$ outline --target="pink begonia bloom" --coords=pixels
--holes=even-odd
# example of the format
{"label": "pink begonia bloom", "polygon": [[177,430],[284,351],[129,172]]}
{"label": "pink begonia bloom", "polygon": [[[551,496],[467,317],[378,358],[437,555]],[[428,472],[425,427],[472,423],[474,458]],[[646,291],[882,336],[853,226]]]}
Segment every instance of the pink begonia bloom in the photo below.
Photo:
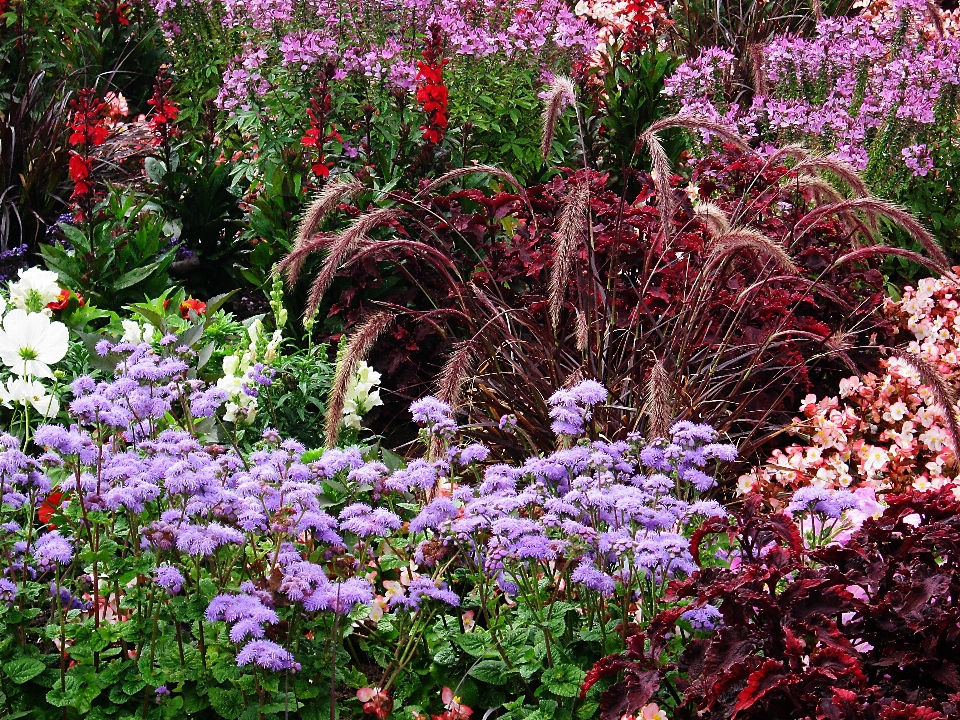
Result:
{"label": "pink begonia bloom", "polygon": [[[947,415],[939,404],[937,392],[922,383],[918,370],[908,361],[895,356],[881,361],[882,372],[841,380],[838,397],[805,397],[792,430],[808,439],[804,443],[773,451],[765,466],[739,478],[739,493],[761,492],[770,496],[773,503],[784,490],[814,485],[831,489],[848,487],[879,494],[912,490],[925,491],[950,486],[960,498],[960,470],[947,426]],[[929,278],[919,281],[916,288],[906,288],[901,301],[888,300],[884,311],[891,319],[915,334],[906,350],[934,367],[947,384],[960,391],[960,287],[945,279]]]}

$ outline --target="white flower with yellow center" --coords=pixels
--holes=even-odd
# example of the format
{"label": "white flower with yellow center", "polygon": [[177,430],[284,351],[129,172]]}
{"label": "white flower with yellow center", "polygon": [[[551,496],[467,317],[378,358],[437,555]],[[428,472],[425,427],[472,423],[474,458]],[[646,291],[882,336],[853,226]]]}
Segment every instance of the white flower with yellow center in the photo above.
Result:
{"label": "white flower with yellow center", "polygon": [[361,417],[375,407],[383,404],[378,390],[374,389],[380,382],[382,376],[364,361],[359,361],[355,374],[346,390],[343,411],[343,426],[359,430],[361,426]]}
{"label": "white flower with yellow center", "polygon": [[10,284],[10,301],[13,306],[31,313],[38,313],[51,314],[50,310],[46,308],[47,304],[56,300],[61,291],[57,274],[52,272],[36,268],[29,268],[19,270],[19,281]]}
{"label": "white flower with yellow center", "polygon": [[28,313],[22,309],[17,308],[9,312],[3,319],[3,327],[0,331],[0,362],[11,368],[16,375],[53,378],[49,365],[59,362],[66,355],[69,344],[69,332],[66,326],[59,322],[52,322],[47,316],[36,313]]}
{"label": "white flower with yellow center", "polygon": [[25,380],[21,378],[12,378],[7,381],[6,386],[0,384],[0,403],[10,408],[14,404],[25,405],[29,403],[42,415],[48,418],[56,416],[61,408],[58,398],[54,395],[47,393],[47,389],[37,380]]}

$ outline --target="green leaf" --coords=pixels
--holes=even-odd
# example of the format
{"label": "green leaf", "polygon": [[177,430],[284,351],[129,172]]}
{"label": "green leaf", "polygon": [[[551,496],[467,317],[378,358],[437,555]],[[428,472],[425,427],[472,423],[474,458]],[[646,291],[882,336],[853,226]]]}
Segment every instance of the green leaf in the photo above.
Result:
{"label": "green leaf", "polygon": [[22,684],[29,681],[43,672],[46,667],[44,663],[37,659],[33,658],[20,658],[3,664],[2,668],[4,675],[16,684]]}
{"label": "green leaf", "polygon": [[152,263],[143,267],[137,268],[121,276],[113,284],[113,289],[116,290],[126,289],[146,279],[159,267],[159,263]]}
{"label": "green leaf", "polygon": [[166,173],[167,169],[164,163],[158,159],[153,157],[146,157],[144,163],[144,169],[148,178],[155,183],[160,183],[163,177]]}
{"label": "green leaf", "polygon": [[546,689],[553,694],[562,697],[575,697],[579,694],[580,688],[587,674],[582,670],[574,665],[561,665],[545,670],[541,676],[541,682]]}
{"label": "green leaf", "polygon": [[475,629],[468,633],[459,634],[451,638],[462,650],[473,657],[481,657],[493,646],[490,635],[487,631],[480,629]]}
{"label": "green leaf", "polygon": [[489,660],[482,660],[470,669],[469,675],[483,682],[494,685],[503,685],[508,682],[510,673],[505,663],[501,660],[487,659]]}

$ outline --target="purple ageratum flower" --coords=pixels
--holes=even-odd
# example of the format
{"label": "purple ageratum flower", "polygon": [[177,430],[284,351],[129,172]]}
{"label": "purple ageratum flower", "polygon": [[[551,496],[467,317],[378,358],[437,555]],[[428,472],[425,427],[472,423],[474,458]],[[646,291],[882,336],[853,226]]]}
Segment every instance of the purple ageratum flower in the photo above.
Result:
{"label": "purple ageratum flower", "polygon": [[518,420],[516,415],[511,413],[512,414],[507,414],[501,417],[498,423],[498,426],[500,430],[507,434],[513,434],[516,430]]}
{"label": "purple ageratum flower", "polygon": [[169,564],[165,563],[157,567],[155,571],[155,582],[161,587],[167,590],[169,594],[174,595],[178,594],[182,589],[185,580],[179,569]]}
{"label": "purple ageratum flower", "polygon": [[605,597],[610,597],[615,591],[616,587],[616,583],[614,579],[608,575],[600,571],[591,564],[581,562],[571,575],[571,580],[599,593]]}
{"label": "purple ageratum flower", "polygon": [[391,530],[399,529],[402,524],[401,519],[394,513],[384,508],[371,509],[367,504],[357,503],[343,509],[340,514],[340,531],[349,531],[363,538],[374,535],[380,537],[388,535]]}
{"label": "purple ageratum flower", "polygon": [[163,684],[155,689],[155,695],[158,701],[161,697],[170,696],[171,694],[170,690]]}
{"label": "purple ageratum flower", "polygon": [[426,429],[430,435],[447,439],[452,439],[457,430],[457,425],[452,416],[452,409],[449,405],[432,396],[427,396],[411,404],[410,411],[414,421]]}
{"label": "purple ageratum flower", "polygon": [[490,454],[490,450],[486,446],[476,443],[463,448],[452,448],[448,451],[448,455],[451,461],[462,467],[466,467],[472,463],[485,461]]}
{"label": "purple ageratum flower", "polygon": [[368,604],[373,600],[373,592],[370,584],[365,578],[351,578],[342,582],[328,583],[316,591],[303,602],[304,608],[309,611],[324,610],[330,610],[339,615],[348,615],[357,605]]}
{"label": "purple ageratum flower", "polygon": [[426,490],[432,489],[436,484],[438,477],[437,466],[420,458],[409,463],[407,467],[396,471],[384,481],[384,486],[389,489],[404,492],[409,492],[414,488]]}
{"label": "purple ageratum flower", "polygon": [[191,394],[190,399],[190,404],[191,414],[195,417],[211,417],[215,414],[219,407],[225,403],[229,397],[225,390],[215,386],[203,390],[199,390]]}
{"label": "purple ageratum flower", "polygon": [[412,581],[406,594],[393,596],[388,603],[392,606],[401,606],[413,610],[418,610],[425,598],[437,600],[457,608],[460,604],[460,598],[454,593],[448,589],[445,582],[437,582],[427,577],[421,577]]}
{"label": "purple ageratum flower", "polygon": [[446,520],[457,517],[460,509],[447,497],[438,497],[425,507],[421,511],[410,523],[409,528],[411,533],[421,532],[427,529],[436,530]]}
{"label": "purple ageratum flower", "polygon": [[673,439],[673,443],[686,447],[691,447],[700,443],[711,443],[717,438],[717,431],[709,425],[705,424],[698,424],[688,421],[679,421],[672,426],[669,432]]}
{"label": "purple ageratum flower", "polygon": [[704,457],[708,459],[715,459],[727,462],[731,462],[737,459],[738,455],[738,451],[735,445],[731,444],[710,443],[706,445],[701,449]]}
{"label": "purple ageratum flower", "polygon": [[10,580],[5,578],[0,578],[0,602],[4,603],[9,606],[17,595],[18,590],[16,584]]}
{"label": "purple ageratum flower", "polygon": [[689,622],[694,630],[707,631],[713,630],[722,623],[722,616],[719,610],[715,606],[708,605],[703,607],[689,610],[683,613],[680,618]]}
{"label": "purple ageratum flower", "polygon": [[276,643],[266,640],[254,640],[246,644],[238,654],[236,660],[238,667],[253,664],[264,669],[275,671],[297,671],[302,667],[295,660],[294,655]]}
{"label": "purple ageratum flower", "polygon": [[592,412],[590,408],[607,400],[608,392],[604,387],[594,380],[584,380],[572,388],[558,390],[549,398],[548,403],[551,407],[549,415],[553,422],[551,428],[555,434],[576,437],[582,434],[584,430],[584,423],[592,418]]}
{"label": "purple ageratum flower", "polygon": [[841,489],[832,491],[825,488],[819,488],[812,485],[796,490],[786,511],[787,515],[792,515],[804,513],[819,513],[833,519],[840,519],[844,511],[859,508],[858,498],[850,491]]}
{"label": "purple ageratum flower", "polygon": [[59,534],[59,531],[51,531],[39,537],[34,546],[33,551],[34,558],[40,563],[44,564],[57,563],[63,565],[69,564],[72,560],[73,550],[71,543]]}

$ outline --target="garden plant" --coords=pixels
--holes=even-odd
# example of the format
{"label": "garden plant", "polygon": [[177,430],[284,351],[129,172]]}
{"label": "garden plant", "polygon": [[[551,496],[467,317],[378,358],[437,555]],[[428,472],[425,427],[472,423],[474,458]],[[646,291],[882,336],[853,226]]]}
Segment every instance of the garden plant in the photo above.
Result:
{"label": "garden plant", "polygon": [[620,0],[0,0],[0,718],[34,720],[497,720],[960,720],[960,252],[956,195],[960,22],[957,9],[925,0],[724,2]]}

